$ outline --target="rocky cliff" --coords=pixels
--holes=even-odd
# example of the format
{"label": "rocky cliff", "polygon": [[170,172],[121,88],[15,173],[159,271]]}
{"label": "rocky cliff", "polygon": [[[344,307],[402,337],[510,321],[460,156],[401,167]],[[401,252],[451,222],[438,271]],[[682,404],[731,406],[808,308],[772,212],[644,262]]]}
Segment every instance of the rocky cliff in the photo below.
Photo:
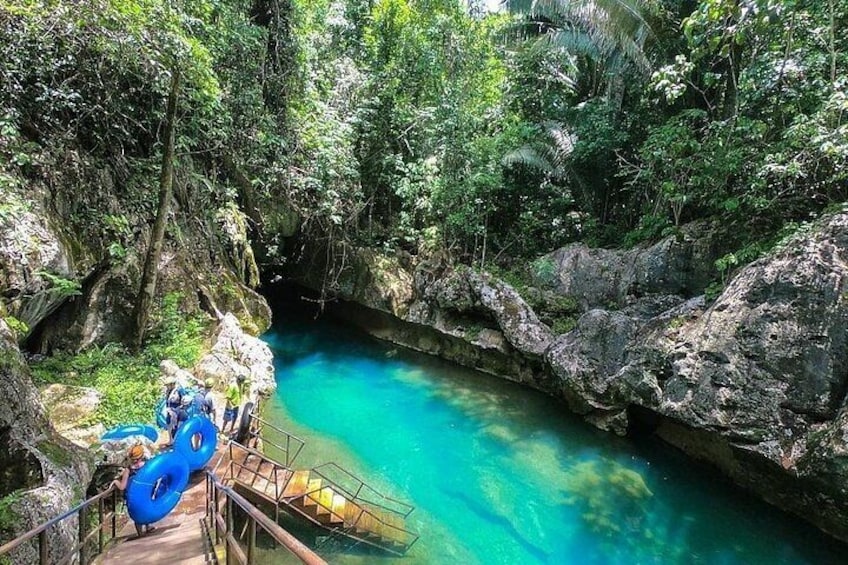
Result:
{"label": "rocky cliff", "polygon": [[[93,465],[84,452],[57,434],[48,420],[30,376],[25,360],[17,346],[15,335],[0,318],[0,511],[0,539],[5,541],[60,514],[65,510],[82,501]],[[48,543],[51,548],[51,563],[59,558],[55,551],[72,546],[78,533],[76,519],[70,519],[48,531]],[[13,563],[38,563],[38,549],[35,543],[28,543],[10,554]]]}
{"label": "rocky cliff", "polygon": [[623,434],[636,427],[647,427],[672,444],[719,467],[729,477],[773,503],[799,515],[840,538],[848,540],[848,368],[846,364],[848,297],[848,212],[829,217],[736,273],[714,303],[697,294],[706,286],[718,247],[701,225],[651,247],[627,251],[599,250],[573,244],[542,259],[535,286],[524,294],[568,296],[580,308],[572,329],[557,335],[509,285],[489,275],[453,268],[439,260],[421,261],[377,255],[371,251],[358,251],[353,268],[339,280],[343,296],[369,308],[347,307],[342,311],[377,336],[530,385],[564,400],[568,407],[599,427]]}
{"label": "rocky cliff", "polygon": [[[137,186],[131,191],[128,172],[70,147],[57,144],[33,145],[30,166],[0,169],[0,353],[2,399],[0,405],[0,540],[7,540],[81,502],[94,469],[80,457],[83,452],[59,436],[47,417],[32,383],[21,349],[47,354],[57,350],[79,351],[92,345],[126,341],[133,327],[132,313],[152,220],[152,191]],[[231,311],[239,321],[233,323],[255,335],[270,325],[270,307],[254,289],[258,284],[258,273],[248,240],[246,218],[233,203],[200,202],[189,161],[177,176],[173,206],[159,268],[157,299],[169,294],[179,296],[179,311],[187,316],[207,311],[211,320]],[[74,520],[51,530],[51,547],[68,549],[73,543]],[[16,563],[37,562],[29,545],[13,557]],[[148,179],[156,179],[155,169]]]}

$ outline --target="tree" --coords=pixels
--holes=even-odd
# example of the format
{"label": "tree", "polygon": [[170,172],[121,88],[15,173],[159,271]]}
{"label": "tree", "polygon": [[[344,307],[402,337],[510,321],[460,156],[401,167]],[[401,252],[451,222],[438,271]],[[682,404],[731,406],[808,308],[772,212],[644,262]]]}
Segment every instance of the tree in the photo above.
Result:
{"label": "tree", "polygon": [[132,344],[135,350],[140,350],[144,337],[151,307],[155,296],[159,262],[164,242],[165,227],[173,192],[173,170],[176,110],[180,81],[180,71],[176,67],[172,73],[170,92],[168,97],[163,136],[165,141],[161,166],[157,212],[153,226],[144,265],[140,288],[134,311],[135,326]]}

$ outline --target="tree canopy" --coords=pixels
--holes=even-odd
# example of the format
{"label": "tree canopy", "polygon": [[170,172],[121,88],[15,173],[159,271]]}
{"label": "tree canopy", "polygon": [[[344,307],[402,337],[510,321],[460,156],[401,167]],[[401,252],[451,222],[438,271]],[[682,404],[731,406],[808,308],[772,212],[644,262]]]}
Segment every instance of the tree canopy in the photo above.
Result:
{"label": "tree canopy", "polygon": [[[0,117],[3,184],[31,173],[40,152],[74,145],[118,171],[128,208],[151,217],[156,193],[145,187],[162,150],[160,123],[171,69],[178,65],[185,77],[176,144],[184,207],[201,211],[210,204],[238,200],[266,241],[269,261],[283,261],[282,235],[291,236],[292,210],[305,237],[418,253],[444,252],[457,261],[480,267],[521,261],[573,241],[624,247],[672,234],[688,221],[711,221],[727,229],[729,254],[716,272],[757,255],[784,235],[846,200],[848,160],[847,4],[833,0],[508,0],[499,12],[487,13],[482,3],[449,0],[88,0],[21,0],[0,3]],[[79,203],[102,215],[94,197]]]}

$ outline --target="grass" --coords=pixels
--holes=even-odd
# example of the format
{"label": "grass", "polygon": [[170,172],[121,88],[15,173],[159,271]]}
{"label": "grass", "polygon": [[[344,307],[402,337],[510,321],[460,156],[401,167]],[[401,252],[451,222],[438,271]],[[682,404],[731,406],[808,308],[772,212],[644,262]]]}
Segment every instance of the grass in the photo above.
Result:
{"label": "grass", "polygon": [[16,513],[11,508],[21,497],[23,490],[17,490],[1,498],[0,499],[0,533],[7,534],[14,531],[14,527],[20,519]]}
{"label": "grass", "polygon": [[159,362],[168,357],[182,367],[190,367],[196,363],[203,349],[205,326],[200,318],[186,318],[179,310],[180,295],[174,293],[165,297],[157,314],[158,320],[143,350],[137,355],[133,355],[121,344],[111,343],[101,347],[92,347],[78,354],[60,353],[30,366],[36,384],[43,385],[58,383],[75,386],[92,387],[101,393],[102,401],[88,423],[103,423],[107,428],[118,424],[138,422],[150,422],[153,418],[153,409],[161,391],[159,380]]}

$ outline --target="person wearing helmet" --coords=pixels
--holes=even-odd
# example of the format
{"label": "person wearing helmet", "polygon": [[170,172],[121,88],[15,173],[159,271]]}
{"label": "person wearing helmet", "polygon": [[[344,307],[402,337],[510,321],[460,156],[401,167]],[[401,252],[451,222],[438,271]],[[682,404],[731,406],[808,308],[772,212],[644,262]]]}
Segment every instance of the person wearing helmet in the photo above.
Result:
{"label": "person wearing helmet", "polygon": [[185,396],[184,391],[173,376],[168,376],[163,379],[164,385],[165,408],[167,413],[166,418],[166,430],[169,435],[169,445],[173,443],[174,437],[179,421],[179,413],[182,405],[182,401]]}
{"label": "person wearing helmet", "polygon": [[[135,444],[128,449],[125,464],[119,477],[112,481],[110,486],[114,487],[123,492],[125,492],[132,477],[145,465],[147,458],[147,454],[145,448],[140,444]],[[151,533],[155,530],[154,526],[134,524],[138,537]]]}
{"label": "person wearing helmet", "polygon": [[214,386],[214,380],[210,378],[204,381],[202,390],[195,394],[194,401],[197,413],[203,414],[205,416],[215,423],[215,414],[213,400],[211,393]]}
{"label": "person wearing helmet", "polygon": [[230,424],[230,432],[234,432],[242,397],[246,391],[246,376],[240,373],[236,378],[231,380],[225,393],[225,397],[226,403],[223,418],[222,433],[226,433],[228,424]]}

